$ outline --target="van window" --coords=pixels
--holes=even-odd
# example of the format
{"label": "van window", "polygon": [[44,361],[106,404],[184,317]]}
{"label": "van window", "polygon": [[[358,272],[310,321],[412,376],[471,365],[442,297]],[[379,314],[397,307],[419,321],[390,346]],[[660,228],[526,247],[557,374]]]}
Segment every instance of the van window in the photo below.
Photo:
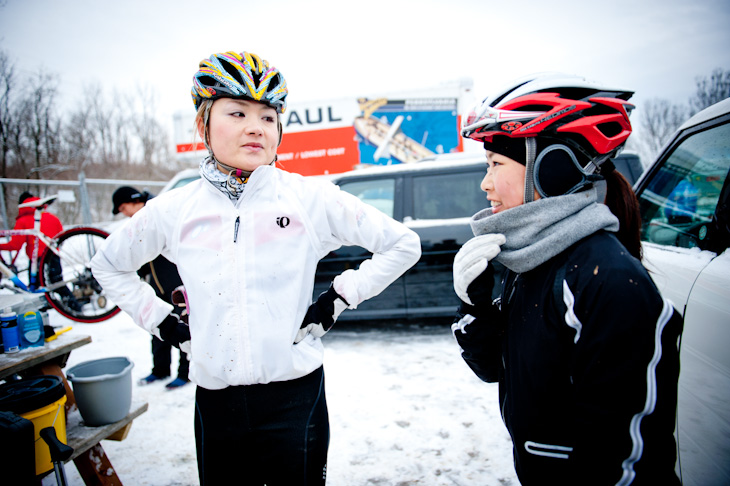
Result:
{"label": "van window", "polygon": [[486,195],[480,188],[481,181],[486,173],[486,163],[483,170],[457,173],[417,176],[413,177],[413,218],[417,220],[432,219],[446,219],[468,217],[489,206]]}
{"label": "van window", "polygon": [[394,205],[394,198],[395,178],[384,178],[382,179],[363,180],[357,181],[340,183],[340,188],[345,191],[356,196],[362,201],[374,207],[390,217],[393,217]]}
{"label": "van window", "polygon": [[725,124],[695,134],[683,141],[671,154],[663,164],[642,193],[640,199],[642,218],[642,241],[688,248],[699,246],[706,235],[705,224],[710,221],[715,211],[730,165],[730,124]]}

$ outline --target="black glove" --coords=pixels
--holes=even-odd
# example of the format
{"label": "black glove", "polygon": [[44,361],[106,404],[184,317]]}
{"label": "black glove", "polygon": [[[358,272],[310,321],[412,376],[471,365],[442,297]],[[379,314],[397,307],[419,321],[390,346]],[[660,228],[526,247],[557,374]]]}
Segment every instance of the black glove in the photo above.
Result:
{"label": "black glove", "polygon": [[190,353],[191,337],[188,325],[180,319],[178,315],[174,313],[170,313],[158,326],[159,335],[160,339],[178,348],[189,355]]}
{"label": "black glove", "polygon": [[181,321],[188,325],[189,321],[189,312],[187,295],[185,287],[182,284],[174,289],[171,295],[171,300],[172,304],[180,308],[179,316]]}
{"label": "black glove", "polygon": [[489,265],[486,269],[469,284],[467,288],[467,295],[474,305],[492,303],[492,294],[494,286],[494,265]]}
{"label": "black glove", "polygon": [[298,343],[305,338],[307,334],[311,334],[315,337],[319,338],[332,328],[333,324],[339,316],[349,305],[344,298],[339,295],[331,284],[328,290],[322,293],[314,303],[310,306],[305,315],[303,321],[295,339],[294,344]]}

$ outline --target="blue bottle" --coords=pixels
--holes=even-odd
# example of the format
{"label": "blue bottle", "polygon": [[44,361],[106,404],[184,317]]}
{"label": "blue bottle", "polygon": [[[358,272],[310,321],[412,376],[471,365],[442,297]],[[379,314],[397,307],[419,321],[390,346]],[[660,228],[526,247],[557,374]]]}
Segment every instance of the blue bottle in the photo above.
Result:
{"label": "blue bottle", "polygon": [[2,314],[0,314],[0,325],[2,329],[2,335],[4,347],[4,352],[9,354],[18,352],[20,348],[19,336],[17,324],[17,317],[11,308],[6,308]]}
{"label": "blue bottle", "polygon": [[18,324],[20,331],[20,345],[21,349],[32,347],[44,346],[44,332],[42,316],[39,311],[29,311],[22,314],[17,317]]}

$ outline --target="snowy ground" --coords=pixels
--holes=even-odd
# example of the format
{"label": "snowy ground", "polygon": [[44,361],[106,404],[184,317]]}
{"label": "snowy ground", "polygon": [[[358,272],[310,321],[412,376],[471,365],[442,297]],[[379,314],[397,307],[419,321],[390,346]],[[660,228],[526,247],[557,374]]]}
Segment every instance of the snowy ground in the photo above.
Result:
{"label": "snowy ground", "polygon": [[[396,326],[385,329],[356,329],[343,323],[325,337],[325,374],[331,426],[328,472],[328,486],[388,485],[399,486],[424,485],[519,485],[512,464],[511,442],[499,415],[496,385],[480,382],[460,359],[458,347],[447,326]],[[92,343],[72,351],[66,369],[80,362],[111,356],[128,356],[135,364],[133,371],[133,399],[149,402],[149,410],[135,420],[127,438],[121,442],[103,441],[103,446],[122,481],[128,485],[181,486],[198,485],[193,428],[194,384],[168,392],[162,383],[139,387],[136,382],[151,371],[150,341],[148,334],[135,326],[126,315],[122,314],[107,322],[93,325],[74,323],[72,333],[92,335]],[[65,466],[70,486],[79,486],[83,483],[72,463]],[[55,326],[70,324],[63,318],[52,312],[50,322]],[[52,474],[44,478],[43,486],[56,484]],[[243,480],[247,471],[237,472]]]}

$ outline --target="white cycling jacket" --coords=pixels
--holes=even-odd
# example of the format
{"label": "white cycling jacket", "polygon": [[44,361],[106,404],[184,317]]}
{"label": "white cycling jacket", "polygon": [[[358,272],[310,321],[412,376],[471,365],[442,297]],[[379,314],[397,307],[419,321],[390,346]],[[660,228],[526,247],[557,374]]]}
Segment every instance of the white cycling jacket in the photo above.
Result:
{"label": "white cycling jacket", "polygon": [[151,333],[171,311],[171,306],[156,297],[152,288],[138,277],[136,269],[161,254],[176,264],[187,291],[190,308],[191,355],[190,380],[206,389],[220,389],[228,386],[284,381],[301,377],[322,366],[323,348],[320,340],[310,335],[298,344],[292,344],[312,299],[315,270],[319,260],[342,245],[359,245],[374,254],[356,270],[347,270],[334,279],[335,290],[354,308],[361,302],[378,294],[414,264],[420,256],[420,240],[414,232],[327,181],[305,178],[267,165],[254,170],[239,201],[233,203],[204,178],[150,200],[145,207],[108,238],[92,260],[92,272],[112,301],[131,316],[138,325]]}

